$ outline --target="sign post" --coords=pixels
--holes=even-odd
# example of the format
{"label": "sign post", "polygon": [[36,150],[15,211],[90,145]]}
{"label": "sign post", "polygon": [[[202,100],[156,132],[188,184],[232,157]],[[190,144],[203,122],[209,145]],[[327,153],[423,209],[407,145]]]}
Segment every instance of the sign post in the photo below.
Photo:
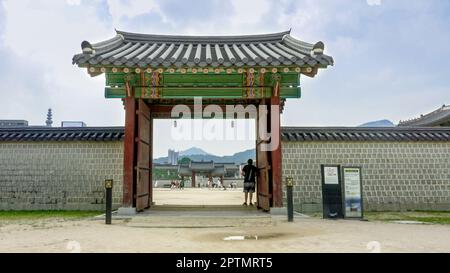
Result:
{"label": "sign post", "polygon": [[343,204],[344,208],[344,218],[352,218],[363,219],[363,207],[362,190],[361,167],[342,167],[343,179],[343,190],[344,200]]}
{"label": "sign post", "polygon": [[293,203],[293,190],[294,182],[292,177],[287,177],[286,181],[287,191],[287,204],[288,218],[288,222],[293,222],[294,217],[293,210],[294,212]]}
{"label": "sign post", "polygon": [[111,222],[112,216],[112,196],[113,180],[109,179],[110,180],[105,180],[106,198],[106,204],[105,223],[108,225],[110,225],[112,221]]}
{"label": "sign post", "polygon": [[322,190],[323,212],[323,219],[334,219],[343,218],[342,198],[341,177],[340,169],[341,169],[339,165],[321,165],[322,183]]}

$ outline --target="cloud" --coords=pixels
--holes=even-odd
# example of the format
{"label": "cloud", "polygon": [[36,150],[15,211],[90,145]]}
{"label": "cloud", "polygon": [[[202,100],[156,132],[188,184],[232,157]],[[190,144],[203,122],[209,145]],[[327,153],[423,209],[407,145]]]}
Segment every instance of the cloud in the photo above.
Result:
{"label": "cloud", "polygon": [[51,106],[54,110],[54,116],[57,124],[62,120],[85,120],[88,125],[113,124],[121,124],[123,119],[123,109],[120,101],[109,101],[105,100],[101,91],[104,85],[104,79],[98,78],[91,79],[85,71],[72,65],[72,56],[80,50],[80,42],[89,38],[100,40],[110,37],[114,32],[110,25],[98,18],[97,6],[102,1],[94,1],[76,6],[68,6],[65,2],[25,0],[3,1],[3,5],[6,19],[2,35],[3,53],[10,58],[8,64],[2,61],[0,68],[9,69],[11,65],[16,68],[7,75],[8,83],[2,82],[0,93],[5,94],[0,102],[0,109],[8,109],[12,111],[1,111],[2,116],[14,115],[29,120],[31,124],[42,124],[44,120],[40,115],[44,115],[47,108]]}
{"label": "cloud", "polygon": [[377,6],[381,5],[382,1],[380,0],[366,0],[367,4],[371,6]]}
{"label": "cloud", "polygon": [[[159,14],[158,17],[161,17],[160,14],[158,5],[152,0],[106,0],[109,12],[111,16],[112,25],[117,28],[119,28],[127,21],[140,16],[151,13],[152,14]],[[164,18],[160,18],[161,19],[160,23],[164,21]],[[149,25],[150,29],[153,26]]]}
{"label": "cloud", "polygon": [[71,6],[77,6],[81,4],[81,0],[66,0],[66,3]]}
{"label": "cloud", "polygon": [[[335,58],[336,65],[320,73],[315,79],[301,78],[303,93],[302,100],[288,100],[283,119],[286,125],[356,125],[374,119],[388,118],[396,121],[416,115],[448,102],[448,92],[450,68],[444,60],[450,59],[450,36],[448,26],[450,22],[450,3],[446,1],[374,1],[332,0],[228,1],[121,0],[63,1],[39,0],[0,0],[0,71],[4,71],[0,76],[2,98],[0,105],[0,116],[21,115],[32,122],[43,122],[40,116],[48,106],[55,108],[55,119],[81,119],[92,125],[123,125],[123,108],[120,100],[107,100],[103,98],[104,77],[90,78],[85,71],[72,65],[71,57],[80,50],[80,41],[87,40],[94,42],[115,36],[114,28],[130,31],[153,33],[209,35],[264,33],[292,29],[292,35],[308,42],[325,41],[326,52]],[[380,5],[380,8],[372,8],[367,5]]]}

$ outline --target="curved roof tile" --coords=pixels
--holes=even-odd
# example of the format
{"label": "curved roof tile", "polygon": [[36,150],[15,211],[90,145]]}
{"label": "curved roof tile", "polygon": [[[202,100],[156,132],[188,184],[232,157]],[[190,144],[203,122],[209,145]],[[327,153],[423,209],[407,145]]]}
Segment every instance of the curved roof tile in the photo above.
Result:
{"label": "curved roof tile", "polygon": [[323,54],[324,43],[310,44],[291,37],[289,31],[271,34],[234,36],[186,36],[142,34],[117,31],[117,35],[111,39],[97,43],[82,42],[82,53],[73,56],[73,63],[82,66],[95,65],[138,66],[142,67],[151,66],[161,66],[165,67],[186,65],[191,67],[212,65],[237,66],[245,66],[288,65],[294,64],[302,66],[306,64],[314,66],[318,64],[324,66],[333,65],[333,58]]}
{"label": "curved roof tile", "polygon": [[284,127],[281,134],[284,141],[450,141],[450,128],[412,128],[390,127],[383,128],[378,127],[374,128],[352,127]]}
{"label": "curved roof tile", "polygon": [[443,105],[443,106],[436,110],[432,112],[425,115],[422,115],[418,118],[408,120],[404,121],[400,121],[399,126],[404,127],[415,127],[420,126],[424,127],[431,126],[446,126],[450,124],[450,106]]}
{"label": "curved roof tile", "polygon": [[[392,127],[382,128],[378,127],[374,128],[358,127],[282,127],[281,135],[284,141],[389,141],[450,141],[450,127],[436,128],[410,128]],[[23,128],[0,128],[0,141],[122,141],[124,137],[124,127],[91,127],[73,128],[25,127]]]}
{"label": "curved roof tile", "polygon": [[0,141],[122,141],[124,137],[124,131],[123,127],[93,127],[71,128],[65,128],[31,127],[26,127],[24,128],[0,128]]}

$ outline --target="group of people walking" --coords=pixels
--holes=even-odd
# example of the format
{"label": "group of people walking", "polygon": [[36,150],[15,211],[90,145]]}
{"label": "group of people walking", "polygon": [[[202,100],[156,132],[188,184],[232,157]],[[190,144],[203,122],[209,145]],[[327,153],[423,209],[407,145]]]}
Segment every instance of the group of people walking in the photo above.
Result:
{"label": "group of people walking", "polygon": [[184,179],[179,180],[181,181],[176,180],[172,180],[171,183],[171,187],[169,188],[174,189],[182,189],[180,190],[184,189],[185,185]]}
{"label": "group of people walking", "polygon": [[226,190],[226,188],[223,182],[223,178],[221,177],[214,181],[213,177],[209,177],[208,180],[208,187],[209,189],[214,188],[223,188],[221,189]]}

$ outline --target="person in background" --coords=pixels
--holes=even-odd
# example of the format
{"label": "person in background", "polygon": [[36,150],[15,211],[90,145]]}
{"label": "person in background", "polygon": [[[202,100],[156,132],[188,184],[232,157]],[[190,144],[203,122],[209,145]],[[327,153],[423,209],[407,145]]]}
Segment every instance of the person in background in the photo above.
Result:
{"label": "person in background", "polygon": [[219,179],[218,186],[222,188],[224,189],[222,190],[227,190],[224,184],[223,177],[219,177]]}
{"label": "person in background", "polygon": [[253,165],[253,161],[254,160],[250,159],[246,162],[249,163],[245,166],[244,166],[241,173],[244,177],[244,185],[245,201],[242,205],[247,206],[247,202],[249,199],[249,206],[253,206],[252,200],[253,194],[255,191],[256,181],[257,171],[258,171],[257,167]]}
{"label": "person in background", "polygon": [[180,189],[183,190],[185,186],[185,184],[184,177],[181,177],[180,185]]}
{"label": "person in background", "polygon": [[213,179],[210,175],[208,178],[208,188],[211,190],[213,186]]}

